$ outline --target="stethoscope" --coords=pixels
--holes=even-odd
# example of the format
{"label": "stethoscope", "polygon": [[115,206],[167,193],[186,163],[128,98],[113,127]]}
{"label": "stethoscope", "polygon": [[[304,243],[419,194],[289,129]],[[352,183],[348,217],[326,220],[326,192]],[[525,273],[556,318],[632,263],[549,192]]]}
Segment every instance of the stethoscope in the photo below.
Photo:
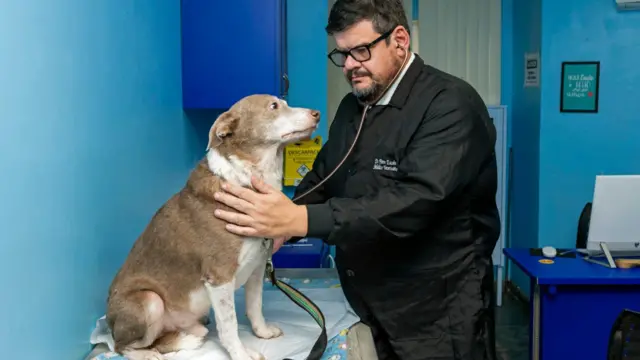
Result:
{"label": "stethoscope", "polygon": [[[405,54],[402,66],[398,70],[393,78],[389,83],[381,94],[379,94],[377,98],[367,104],[363,111],[360,123],[354,139],[350,147],[345,155],[335,168],[322,180],[310,189],[293,199],[294,202],[306,196],[314,191],[324,184],[328,180],[330,179],[345,162],[355,147],[361,132],[368,111],[371,107],[371,104],[374,104],[380,100],[388,91],[391,86],[392,86],[404,69],[410,57],[410,52],[405,49]],[[401,44],[397,44],[396,48],[402,48]]]}

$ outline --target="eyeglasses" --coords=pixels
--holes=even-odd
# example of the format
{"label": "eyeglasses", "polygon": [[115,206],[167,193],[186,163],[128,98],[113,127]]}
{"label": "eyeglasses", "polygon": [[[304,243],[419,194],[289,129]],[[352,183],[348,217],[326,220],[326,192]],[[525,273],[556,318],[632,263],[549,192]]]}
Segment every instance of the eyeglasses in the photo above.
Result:
{"label": "eyeglasses", "polygon": [[383,40],[390,36],[396,28],[392,28],[392,29],[384,33],[370,43],[358,46],[346,51],[342,51],[337,49],[332,50],[328,55],[328,57],[334,65],[340,67],[344,67],[348,56],[350,56],[355,60],[359,62],[363,62],[369,60],[371,57],[371,48],[378,43]]}

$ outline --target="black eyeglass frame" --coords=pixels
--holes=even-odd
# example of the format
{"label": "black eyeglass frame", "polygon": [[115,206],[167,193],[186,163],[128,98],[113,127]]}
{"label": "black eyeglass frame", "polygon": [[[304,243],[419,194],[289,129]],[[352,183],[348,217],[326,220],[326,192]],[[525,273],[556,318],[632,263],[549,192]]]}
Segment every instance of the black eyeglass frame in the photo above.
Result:
{"label": "black eyeglass frame", "polygon": [[[346,63],[346,59],[350,56],[355,60],[359,62],[363,62],[367,61],[371,59],[371,48],[377,44],[381,41],[387,38],[392,34],[395,29],[395,27],[380,35],[379,37],[367,44],[360,45],[348,50],[343,51],[336,49],[333,50],[327,55],[329,59],[335,66],[340,67],[344,67]],[[365,49],[367,55],[365,59],[360,59],[354,56],[353,50]],[[332,56],[338,54],[342,55],[344,59],[344,63],[340,64],[333,59]]]}

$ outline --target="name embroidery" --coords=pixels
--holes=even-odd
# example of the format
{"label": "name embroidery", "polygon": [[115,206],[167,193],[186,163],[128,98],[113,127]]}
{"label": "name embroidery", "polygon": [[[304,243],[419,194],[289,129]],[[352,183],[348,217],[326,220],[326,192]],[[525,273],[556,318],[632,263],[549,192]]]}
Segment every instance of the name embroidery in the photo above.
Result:
{"label": "name embroidery", "polygon": [[384,171],[389,171],[398,172],[397,163],[395,160],[388,160],[376,158],[374,161],[373,170]]}

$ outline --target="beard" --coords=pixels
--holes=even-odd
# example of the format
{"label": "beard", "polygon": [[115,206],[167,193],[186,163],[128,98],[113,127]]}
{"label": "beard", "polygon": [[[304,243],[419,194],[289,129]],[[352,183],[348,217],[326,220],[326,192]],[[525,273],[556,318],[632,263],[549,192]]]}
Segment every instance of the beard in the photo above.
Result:
{"label": "beard", "polygon": [[[370,104],[382,97],[385,91],[393,79],[394,76],[399,72],[403,62],[401,61],[394,61],[392,70],[384,76],[378,76],[374,75],[364,68],[355,69],[348,72],[346,77],[352,88],[352,92],[359,102],[366,104]],[[367,87],[361,88],[356,87],[351,80],[353,75],[357,76],[368,77],[371,82]]]}
{"label": "beard", "polygon": [[[387,81],[383,78],[374,75],[365,69],[363,68],[359,68],[348,72],[346,77],[352,88],[352,92],[359,102],[366,104],[371,103],[380,95],[387,84]],[[370,82],[369,86],[357,88],[351,80],[352,76],[360,76],[369,78]]]}

